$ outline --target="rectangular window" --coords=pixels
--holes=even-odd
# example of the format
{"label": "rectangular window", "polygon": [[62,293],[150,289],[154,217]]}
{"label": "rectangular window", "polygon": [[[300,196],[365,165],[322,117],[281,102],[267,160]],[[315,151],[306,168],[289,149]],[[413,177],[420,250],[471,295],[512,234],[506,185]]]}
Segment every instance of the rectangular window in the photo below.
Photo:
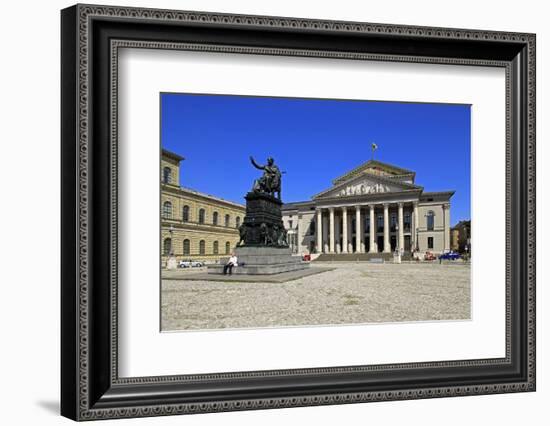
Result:
{"label": "rectangular window", "polygon": [[428,237],[428,249],[432,249],[434,248],[433,241],[433,237]]}

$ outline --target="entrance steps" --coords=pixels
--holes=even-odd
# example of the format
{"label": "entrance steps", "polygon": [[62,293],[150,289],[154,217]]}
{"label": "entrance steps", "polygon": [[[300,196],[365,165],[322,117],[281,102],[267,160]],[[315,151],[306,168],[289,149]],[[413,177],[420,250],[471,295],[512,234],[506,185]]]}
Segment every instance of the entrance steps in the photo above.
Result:
{"label": "entrance steps", "polygon": [[[337,262],[339,261],[344,262],[367,261],[372,261],[381,260],[387,262],[393,262],[393,253],[322,253],[313,261],[330,262],[334,261]],[[402,261],[408,261],[412,259],[410,252],[405,252],[402,256]]]}

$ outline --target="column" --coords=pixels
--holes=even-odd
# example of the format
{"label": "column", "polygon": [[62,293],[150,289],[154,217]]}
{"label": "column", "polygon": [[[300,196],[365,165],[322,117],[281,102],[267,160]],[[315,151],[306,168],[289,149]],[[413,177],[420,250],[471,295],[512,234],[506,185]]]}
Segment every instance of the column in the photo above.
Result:
{"label": "column", "polygon": [[404,235],[403,214],[403,203],[401,202],[399,203],[398,204],[398,228],[399,226],[398,233],[398,242],[400,251],[404,251]]}
{"label": "column", "polygon": [[341,232],[341,223],[340,218],[336,213],[335,216],[335,252],[340,254],[341,250],[340,242]]}
{"label": "column", "polygon": [[444,251],[446,252],[450,251],[450,204],[445,204],[443,205],[444,215]]}
{"label": "column", "polygon": [[303,253],[302,246],[301,242],[302,242],[302,215],[298,214],[297,219],[298,221],[296,230],[297,236],[296,234],[296,239],[297,253],[301,254]]}
{"label": "column", "polygon": [[349,220],[348,223],[348,253],[352,253],[353,251],[352,236],[352,220]]}
{"label": "column", "polygon": [[416,251],[419,247],[418,234],[418,224],[419,226],[418,217],[418,202],[416,201],[414,202],[413,203],[413,209],[414,207],[413,214],[413,229],[412,229],[414,245],[413,246]]}
{"label": "column", "polygon": [[328,238],[329,229],[328,224],[328,217],[325,215],[323,215],[323,253],[329,253]]}
{"label": "column", "polygon": [[376,231],[375,220],[375,207],[372,203],[369,207],[370,207],[370,237],[369,235],[370,241],[369,240],[370,245],[370,249],[369,252],[372,253],[376,253],[375,240]]}
{"label": "column", "polygon": [[360,206],[355,206],[356,214],[356,253],[360,253],[361,247],[361,221]]}
{"label": "column", "polygon": [[388,212],[389,207],[388,203],[384,203],[383,208],[384,206],[384,252],[386,253],[390,253],[391,249],[389,237],[389,210]]}
{"label": "column", "polygon": [[335,243],[334,245],[335,240],[334,219],[334,208],[330,206],[329,211],[329,251],[330,253],[334,253],[335,249]]}
{"label": "column", "polygon": [[322,253],[323,249],[322,227],[322,211],[321,209],[317,209],[316,229],[317,247],[316,249],[317,253]]}
{"label": "column", "polygon": [[348,234],[347,213],[347,207],[342,207],[342,253],[347,253],[348,245]]}

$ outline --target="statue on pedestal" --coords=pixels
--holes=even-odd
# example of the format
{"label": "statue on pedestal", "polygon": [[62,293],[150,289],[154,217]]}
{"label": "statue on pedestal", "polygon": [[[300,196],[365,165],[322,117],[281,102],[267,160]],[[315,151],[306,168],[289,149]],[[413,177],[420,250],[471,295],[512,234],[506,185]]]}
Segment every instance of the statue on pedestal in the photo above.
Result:
{"label": "statue on pedestal", "polygon": [[250,156],[251,163],[256,168],[264,172],[260,178],[255,180],[252,190],[254,192],[262,192],[274,196],[277,194],[277,198],[281,201],[281,173],[277,165],[274,164],[274,158],[268,157],[266,165],[260,165]]}

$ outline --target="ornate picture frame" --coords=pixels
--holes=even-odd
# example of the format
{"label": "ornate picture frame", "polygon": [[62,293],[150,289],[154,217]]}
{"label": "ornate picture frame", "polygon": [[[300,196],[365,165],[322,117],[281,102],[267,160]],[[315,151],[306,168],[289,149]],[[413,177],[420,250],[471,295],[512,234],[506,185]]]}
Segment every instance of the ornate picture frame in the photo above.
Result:
{"label": "ornate picture frame", "polygon": [[[61,11],[62,99],[62,178],[61,387],[61,414],[75,420],[86,420],[290,407],[530,391],[535,391],[535,34],[378,24],[87,5],[76,5]],[[117,200],[117,124],[118,51],[121,47],[343,59],[500,67],[506,70],[506,357],[500,358],[417,363],[337,366],[320,368],[124,378],[118,376],[117,267]]]}

